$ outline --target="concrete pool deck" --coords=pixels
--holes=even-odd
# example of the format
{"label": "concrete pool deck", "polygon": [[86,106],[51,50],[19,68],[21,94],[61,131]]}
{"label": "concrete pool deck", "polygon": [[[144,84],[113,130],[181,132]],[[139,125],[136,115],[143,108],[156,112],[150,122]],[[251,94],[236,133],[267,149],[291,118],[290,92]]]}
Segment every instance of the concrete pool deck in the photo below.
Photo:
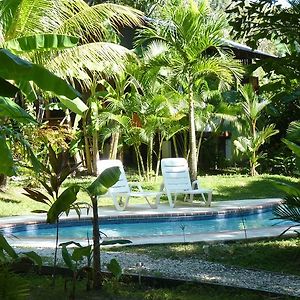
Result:
{"label": "concrete pool deck", "polygon": [[[280,203],[281,199],[277,198],[269,198],[267,199],[251,199],[231,201],[224,201],[212,202],[211,207],[192,206],[189,204],[184,204],[172,209],[166,204],[161,204],[157,209],[153,209],[144,204],[129,206],[127,211],[118,211],[111,207],[99,207],[99,217],[107,219],[138,218],[156,218],[176,216],[222,216],[228,214],[238,214],[244,212],[249,212],[271,207],[276,204]],[[147,244],[191,242],[204,241],[208,242],[219,241],[244,239],[246,238],[244,229],[236,231],[208,232],[207,233],[187,234],[183,238],[183,234],[177,235],[149,236],[125,237],[131,240],[133,244]],[[25,238],[23,237],[19,239],[9,235],[10,228],[20,225],[36,224],[45,222],[46,218],[46,214],[32,214],[32,215],[8,217],[0,218],[0,228],[5,234],[11,245],[16,246],[44,247],[51,248],[55,246],[55,242],[53,238]],[[288,227],[284,226],[280,227],[269,227],[258,229],[248,229],[246,232],[247,238],[255,238],[276,236],[283,232]],[[61,217],[62,222],[69,220],[79,219],[73,210],[69,215]],[[91,219],[91,209],[88,216],[84,210],[80,219]],[[76,241],[87,245],[87,239],[76,239]],[[68,240],[60,239],[60,243]]]}

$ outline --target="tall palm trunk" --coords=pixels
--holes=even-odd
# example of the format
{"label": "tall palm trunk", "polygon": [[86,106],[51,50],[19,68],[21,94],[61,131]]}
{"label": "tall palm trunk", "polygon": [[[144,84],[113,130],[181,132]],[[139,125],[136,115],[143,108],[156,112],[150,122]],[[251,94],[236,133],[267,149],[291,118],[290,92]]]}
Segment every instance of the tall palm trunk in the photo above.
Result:
{"label": "tall palm trunk", "polygon": [[153,136],[151,135],[149,139],[149,144],[147,150],[147,180],[150,180],[151,179],[152,167],[152,163],[153,159],[152,161],[153,149]]}
{"label": "tall palm trunk", "polygon": [[96,176],[98,171],[97,168],[97,162],[99,159],[99,154],[98,137],[98,131],[95,130],[93,133],[93,158],[92,162],[93,170],[93,175],[95,175]]}
{"label": "tall palm trunk", "polygon": [[158,177],[159,171],[159,169],[161,157],[162,150],[163,140],[164,140],[162,135],[160,134],[158,134],[159,138],[159,147],[157,160],[156,171],[156,178],[155,176],[156,180],[155,178],[156,182]]}
{"label": "tall palm trunk", "polygon": [[88,137],[87,130],[86,126],[87,127],[86,117],[83,117],[82,121],[83,125],[83,134],[84,138],[85,154],[85,159],[86,165],[88,172],[88,174],[92,174],[92,163],[90,149],[89,139]]}
{"label": "tall palm trunk", "polygon": [[197,155],[196,136],[195,122],[194,103],[192,87],[192,79],[193,78],[189,77],[189,88],[188,92],[189,112],[189,164],[191,180],[193,181],[197,179]]}
{"label": "tall palm trunk", "polygon": [[119,128],[118,128],[117,132],[113,133],[112,136],[110,147],[110,151],[109,156],[110,159],[115,159],[117,158],[118,148],[119,141],[120,137],[120,133]]}
{"label": "tall palm trunk", "polygon": [[172,138],[175,154],[175,157],[179,157],[178,149],[176,137],[174,135]]}

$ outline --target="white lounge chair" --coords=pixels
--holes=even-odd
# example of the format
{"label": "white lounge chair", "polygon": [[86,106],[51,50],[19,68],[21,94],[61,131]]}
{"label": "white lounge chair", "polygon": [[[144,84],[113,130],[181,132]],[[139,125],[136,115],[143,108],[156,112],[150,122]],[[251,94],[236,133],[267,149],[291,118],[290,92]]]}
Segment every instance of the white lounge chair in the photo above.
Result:
{"label": "white lounge chair", "polygon": [[[192,203],[194,199],[194,195],[201,195],[203,199],[206,206],[210,206],[212,197],[212,190],[203,188],[201,189],[199,179],[191,183],[189,172],[188,164],[186,158],[166,158],[161,160],[161,167],[163,179],[161,190],[166,193],[169,201],[170,207],[175,207],[177,195],[181,194],[185,195],[185,201],[188,194],[190,196],[188,201]],[[204,194],[207,194],[207,200],[204,195]],[[172,195],[174,195],[174,199],[173,201]]]}
{"label": "white lounge chair", "polygon": [[[100,197],[111,197],[115,206],[117,210],[125,210],[128,205],[130,197],[143,197],[147,202],[151,208],[156,208],[162,193],[158,192],[144,191],[140,183],[138,182],[128,182],[126,176],[123,166],[122,162],[119,160],[98,160],[97,165],[98,175],[106,169],[112,167],[116,166],[120,168],[121,173],[118,182],[113,185],[108,191],[105,195]],[[152,197],[156,198],[155,204],[151,204],[148,198]],[[135,186],[138,191],[132,191],[131,188]],[[124,196],[124,202],[122,201]]]}

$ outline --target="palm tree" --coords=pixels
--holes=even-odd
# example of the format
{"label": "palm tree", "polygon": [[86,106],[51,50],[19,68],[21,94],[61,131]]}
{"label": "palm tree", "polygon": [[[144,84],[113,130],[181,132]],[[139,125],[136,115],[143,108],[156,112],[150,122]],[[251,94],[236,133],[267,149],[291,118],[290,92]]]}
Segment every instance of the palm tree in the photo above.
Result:
{"label": "palm tree", "polygon": [[263,111],[270,102],[269,100],[264,99],[260,99],[254,90],[251,84],[248,84],[240,88],[240,91],[244,100],[242,103],[242,110],[241,117],[246,123],[244,135],[238,137],[234,142],[234,143],[238,150],[242,152],[249,158],[250,172],[251,176],[257,175],[257,171],[256,169],[259,165],[259,159],[261,158],[262,154],[258,152],[261,146],[272,136],[278,133],[279,131],[275,129],[275,125],[273,124],[268,125],[259,131],[258,126],[258,120],[261,116]]}
{"label": "palm tree", "polygon": [[195,119],[195,108],[194,108],[196,96],[200,96],[200,101],[204,101],[201,97],[203,87],[208,83],[215,86],[215,88],[223,89],[227,87],[237,80],[241,73],[241,66],[229,53],[222,50],[222,31],[225,27],[226,23],[224,17],[211,14],[205,1],[199,1],[199,4],[193,1],[181,1],[181,4],[170,14],[170,21],[160,22],[156,22],[152,27],[146,28],[140,32],[138,39],[138,44],[143,45],[147,43],[159,42],[161,46],[160,61],[173,72],[169,75],[177,79],[177,88],[182,90],[186,95],[189,107],[189,152],[190,158],[189,162],[192,181],[197,178],[197,153]]}

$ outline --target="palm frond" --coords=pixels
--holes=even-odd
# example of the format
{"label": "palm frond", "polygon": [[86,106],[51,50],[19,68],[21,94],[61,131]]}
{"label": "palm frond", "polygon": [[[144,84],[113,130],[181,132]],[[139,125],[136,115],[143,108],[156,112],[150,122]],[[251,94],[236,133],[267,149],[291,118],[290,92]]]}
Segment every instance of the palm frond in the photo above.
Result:
{"label": "palm frond", "polygon": [[142,13],[135,9],[121,5],[106,3],[90,6],[82,0],[71,1],[63,1],[65,5],[61,17],[61,24],[54,30],[59,33],[67,33],[80,36],[84,42],[96,41],[100,41],[112,35],[112,31],[109,29],[113,29],[118,33],[121,26],[129,26],[131,27],[141,25],[142,19]]}
{"label": "palm frond", "polygon": [[276,218],[280,219],[289,220],[300,223],[300,195],[298,192],[298,195],[286,195],[284,199],[284,203],[277,206],[273,209],[273,212],[276,217]]}
{"label": "palm frond", "polygon": [[5,9],[10,11],[12,19],[7,28],[5,35],[5,39],[7,40],[37,33],[45,32],[49,32],[57,26],[55,21],[57,17],[56,8],[53,1],[45,0],[20,0],[14,4],[15,1],[9,1],[13,3]]}
{"label": "palm frond", "polygon": [[295,122],[291,122],[289,126],[287,131],[287,135],[286,138],[291,141],[295,143],[300,144],[300,121],[293,121]]}
{"label": "palm frond", "polygon": [[113,75],[116,71],[116,69],[125,69],[125,64],[128,59],[134,57],[134,53],[126,48],[116,44],[101,42],[91,43],[62,51],[55,57],[52,60],[44,62],[45,66],[54,72],[57,72],[60,77],[67,78],[71,81],[75,79],[84,81],[85,86],[92,84],[92,80],[90,76],[92,72],[97,72],[106,77],[113,77]]}

